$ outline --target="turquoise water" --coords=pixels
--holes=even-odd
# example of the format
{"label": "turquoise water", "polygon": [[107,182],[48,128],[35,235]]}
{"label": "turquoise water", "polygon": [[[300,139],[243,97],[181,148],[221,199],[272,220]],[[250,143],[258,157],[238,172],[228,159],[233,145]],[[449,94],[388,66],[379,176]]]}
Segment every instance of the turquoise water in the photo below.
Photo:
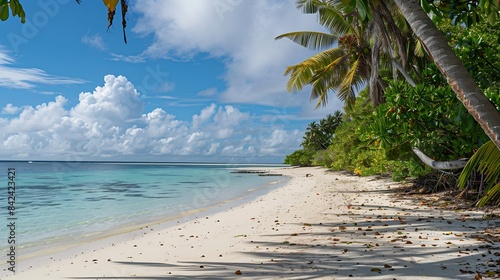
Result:
{"label": "turquoise water", "polygon": [[[257,189],[281,185],[287,180],[283,177],[264,177],[253,174],[230,173],[236,168],[257,167],[265,169],[278,166],[257,165],[184,164],[128,163],[22,162],[1,162],[0,167],[0,193],[1,218],[7,226],[9,218],[15,218],[16,227],[15,231],[16,245],[19,255],[32,253],[48,248],[52,248],[86,238],[90,240],[94,237],[113,234],[121,229],[142,225],[178,216],[183,213],[211,207],[223,202],[250,195]],[[14,217],[9,215],[8,206],[8,168],[15,168],[16,174],[14,180],[16,185]],[[5,227],[4,238],[0,247],[5,253],[9,245],[7,241],[9,228]]]}

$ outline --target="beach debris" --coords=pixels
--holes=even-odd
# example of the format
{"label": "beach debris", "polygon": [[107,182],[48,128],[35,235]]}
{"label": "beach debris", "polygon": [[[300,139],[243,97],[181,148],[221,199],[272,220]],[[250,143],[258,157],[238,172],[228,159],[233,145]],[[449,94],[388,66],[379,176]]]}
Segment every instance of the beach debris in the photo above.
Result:
{"label": "beach debris", "polygon": [[242,275],[242,274],[241,270],[236,270],[235,273],[237,275]]}
{"label": "beach debris", "polygon": [[259,170],[234,170],[236,171],[232,171],[229,173],[242,174],[262,174],[267,173],[267,171]]}

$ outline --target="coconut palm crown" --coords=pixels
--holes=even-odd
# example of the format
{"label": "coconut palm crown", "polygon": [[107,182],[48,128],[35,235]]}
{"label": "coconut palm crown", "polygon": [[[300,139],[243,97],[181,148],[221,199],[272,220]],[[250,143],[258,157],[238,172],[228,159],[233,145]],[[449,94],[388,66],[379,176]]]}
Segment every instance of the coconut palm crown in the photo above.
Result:
{"label": "coconut palm crown", "polygon": [[[397,70],[412,83],[411,76],[406,73],[410,69],[408,65],[408,48],[411,36],[404,33],[407,27],[400,27],[407,23],[392,15],[397,11],[391,1],[359,1],[353,5],[352,1],[332,0],[297,0],[297,6],[304,13],[317,13],[319,23],[329,32],[307,31],[298,31],[278,35],[276,39],[287,38],[303,46],[320,52],[296,65],[287,67],[285,74],[290,76],[287,86],[287,91],[299,91],[309,84],[312,88],[310,95],[311,99],[318,99],[316,107],[327,104],[329,91],[335,91],[339,99],[349,106],[353,103],[357,92],[365,87],[370,85],[370,99],[374,105],[382,104],[386,83],[381,74],[381,69],[390,69],[393,73],[394,78],[398,77]],[[360,8],[356,6],[364,3],[364,7]]]}

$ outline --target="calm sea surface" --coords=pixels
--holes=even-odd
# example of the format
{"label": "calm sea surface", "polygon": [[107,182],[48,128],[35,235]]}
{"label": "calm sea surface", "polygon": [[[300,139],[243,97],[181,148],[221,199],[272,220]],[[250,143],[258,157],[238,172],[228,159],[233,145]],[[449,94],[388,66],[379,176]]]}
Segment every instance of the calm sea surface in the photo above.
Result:
{"label": "calm sea surface", "polygon": [[[16,247],[21,253],[28,254],[51,247],[58,246],[86,238],[90,240],[94,237],[109,234],[131,226],[136,226],[175,217],[187,212],[211,207],[221,203],[254,194],[257,190],[282,185],[287,181],[285,177],[265,177],[254,174],[246,174],[230,173],[236,168],[257,167],[267,169],[279,166],[261,165],[182,164],[146,163],[85,163],[63,162],[0,162],[0,197],[1,221],[7,225],[14,220],[15,224],[15,237]],[[15,209],[13,213],[8,210],[9,202],[8,181],[8,168],[15,168],[15,178],[9,178],[16,184],[15,197]],[[0,247],[4,253],[8,251],[8,227],[3,226]]]}

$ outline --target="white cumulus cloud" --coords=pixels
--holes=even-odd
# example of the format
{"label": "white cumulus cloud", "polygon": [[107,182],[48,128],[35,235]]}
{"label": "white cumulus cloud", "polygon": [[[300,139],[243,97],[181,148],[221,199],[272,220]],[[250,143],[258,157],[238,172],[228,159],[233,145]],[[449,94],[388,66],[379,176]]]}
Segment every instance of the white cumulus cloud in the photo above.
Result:
{"label": "white cumulus cloud", "polygon": [[14,114],[18,113],[21,109],[20,108],[13,105],[14,104],[8,103],[2,110],[2,114]]}
{"label": "white cumulus cloud", "polygon": [[53,101],[34,106],[17,107],[9,103],[3,109],[3,113],[9,113],[8,117],[0,118],[0,125],[5,128],[0,133],[0,157],[15,159],[56,159],[60,160],[125,159],[133,160],[138,157],[149,160],[163,160],[174,157],[183,157],[187,160],[203,160],[209,157],[213,160],[226,160],[230,158],[237,160],[257,161],[261,158],[274,157],[274,161],[281,161],[284,155],[297,148],[300,136],[296,130],[287,131],[278,126],[268,125],[264,127],[254,123],[248,112],[243,112],[233,105],[223,106],[212,104],[203,108],[189,120],[180,120],[174,115],[168,113],[168,108],[157,108],[149,112],[144,112],[144,100],[134,86],[125,76],[106,75],[102,86],[98,86],[91,92],[80,92],[78,103],[69,109],[66,97],[56,96]]}
{"label": "white cumulus cloud", "polygon": [[[298,63],[315,53],[300,46],[286,39],[275,41],[275,37],[284,33],[300,30],[321,30],[315,15],[305,15],[296,9],[295,0],[254,0],[250,1],[236,0],[206,0],[174,1],[153,0],[137,2],[132,9],[141,16],[132,30],[141,35],[153,35],[154,41],[143,54],[148,56],[157,57],[189,59],[198,54],[207,54],[212,57],[219,57],[224,59],[226,69],[223,78],[226,84],[226,88],[217,93],[219,99],[226,103],[242,103],[267,105],[283,107],[314,107],[315,103],[309,103],[309,93],[306,89],[302,94],[290,95],[286,93],[286,84],[288,77],[283,76],[286,67]],[[339,102],[332,102],[325,108],[318,109],[315,113],[324,115],[342,107]],[[209,90],[200,94],[214,94],[216,90]],[[303,110],[304,114],[310,110]]]}

